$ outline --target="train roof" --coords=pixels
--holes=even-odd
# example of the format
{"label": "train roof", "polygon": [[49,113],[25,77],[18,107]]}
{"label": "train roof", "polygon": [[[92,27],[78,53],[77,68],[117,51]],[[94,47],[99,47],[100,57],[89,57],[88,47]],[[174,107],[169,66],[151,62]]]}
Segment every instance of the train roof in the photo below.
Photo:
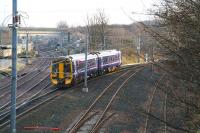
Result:
{"label": "train roof", "polygon": [[122,52],[115,49],[112,50],[109,50],[99,51],[99,57],[110,56],[111,55],[115,55],[120,53]]}
{"label": "train roof", "polygon": [[[90,59],[97,58],[97,57],[95,53],[98,53],[98,56],[101,57],[113,55],[119,54],[121,52],[115,49],[113,50],[106,50],[95,52],[88,54],[87,59],[89,60]],[[62,58],[72,58],[72,60],[77,60],[84,61],[85,59],[85,53],[80,53],[82,54],[75,54],[66,56],[62,56]]]}
{"label": "train roof", "polygon": [[[80,53],[82,54],[75,54],[67,56],[67,58],[71,57],[73,61],[74,60],[78,60],[83,61],[85,60],[85,53]],[[97,56],[92,54],[88,54],[87,57],[88,60],[91,59],[97,58]]]}

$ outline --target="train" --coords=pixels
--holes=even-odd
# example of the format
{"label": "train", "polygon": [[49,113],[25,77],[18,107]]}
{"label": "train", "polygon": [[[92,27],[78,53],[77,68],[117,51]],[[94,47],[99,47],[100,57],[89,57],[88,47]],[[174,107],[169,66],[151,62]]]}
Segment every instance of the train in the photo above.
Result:
{"label": "train", "polygon": [[[51,83],[61,88],[69,87],[80,82],[84,80],[85,68],[85,54],[83,53],[79,53],[81,54],[76,54],[64,56],[61,56],[55,60],[51,62],[50,71],[51,69],[50,75]],[[122,64],[122,60],[121,51],[114,49],[112,50],[104,50],[96,52],[92,52],[87,54],[87,77],[90,78],[117,70],[121,65]]]}

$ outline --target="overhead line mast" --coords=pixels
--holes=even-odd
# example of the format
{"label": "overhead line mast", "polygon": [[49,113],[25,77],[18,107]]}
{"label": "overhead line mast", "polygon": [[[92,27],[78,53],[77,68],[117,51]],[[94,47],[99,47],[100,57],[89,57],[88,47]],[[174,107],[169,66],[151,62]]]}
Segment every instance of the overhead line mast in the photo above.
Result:
{"label": "overhead line mast", "polygon": [[12,8],[12,13],[13,17],[12,21],[12,25],[9,26],[12,28],[12,79],[11,83],[12,81],[11,94],[11,127],[10,125],[11,129],[11,133],[16,133],[16,97],[17,81],[17,68],[16,70],[17,64],[17,29],[20,23],[20,16],[18,15],[17,6],[17,0],[12,0],[13,3]]}

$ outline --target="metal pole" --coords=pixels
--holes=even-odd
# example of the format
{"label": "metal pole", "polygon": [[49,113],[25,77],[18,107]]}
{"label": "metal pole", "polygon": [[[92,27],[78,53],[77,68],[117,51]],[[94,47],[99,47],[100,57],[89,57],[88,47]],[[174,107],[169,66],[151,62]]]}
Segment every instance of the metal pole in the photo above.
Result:
{"label": "metal pole", "polygon": [[87,79],[87,63],[88,65],[87,58],[88,48],[88,44],[89,40],[88,39],[88,35],[86,38],[86,42],[85,55],[85,72],[84,81],[84,85],[83,92],[88,92]]}
{"label": "metal pole", "polygon": [[[164,107],[164,120],[166,123],[167,119],[167,94],[165,94]],[[167,126],[165,122],[164,129],[164,133],[168,132],[167,131]]]}
{"label": "metal pole", "polygon": [[107,49],[106,48],[105,41],[105,35],[104,37],[103,40],[104,38],[103,43],[103,50]]}
{"label": "metal pole", "polygon": [[70,38],[70,32],[68,32],[68,44],[69,44],[71,39]]}
{"label": "metal pole", "polygon": [[3,28],[1,26],[0,35],[0,45],[2,45],[2,32]]}
{"label": "metal pole", "polygon": [[28,65],[28,33],[26,33],[26,65]]}
{"label": "metal pole", "polygon": [[60,51],[62,56],[63,54],[63,41],[62,43],[63,40],[62,35],[62,31],[60,31]]}
{"label": "metal pole", "polygon": [[154,43],[156,43],[155,40],[152,44],[151,51],[151,63],[152,61],[151,68],[152,73],[154,69]]}
{"label": "metal pole", "polygon": [[13,12],[12,29],[12,80],[11,97],[11,133],[16,133],[16,97],[17,81],[17,72],[16,68],[17,62],[17,25],[18,21],[16,20],[17,14],[17,0],[13,0]]}
{"label": "metal pole", "polygon": [[138,63],[140,63],[140,45],[141,41],[140,37],[140,33],[139,32],[138,44],[137,49],[138,59]]}

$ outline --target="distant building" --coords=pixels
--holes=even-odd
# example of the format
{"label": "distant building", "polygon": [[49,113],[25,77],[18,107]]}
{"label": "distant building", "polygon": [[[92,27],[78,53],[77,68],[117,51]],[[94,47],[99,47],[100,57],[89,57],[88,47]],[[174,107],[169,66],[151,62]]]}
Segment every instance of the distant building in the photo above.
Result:
{"label": "distant building", "polygon": [[11,32],[10,31],[2,30],[1,33],[1,40],[2,44],[0,45],[7,45],[11,44]]}

